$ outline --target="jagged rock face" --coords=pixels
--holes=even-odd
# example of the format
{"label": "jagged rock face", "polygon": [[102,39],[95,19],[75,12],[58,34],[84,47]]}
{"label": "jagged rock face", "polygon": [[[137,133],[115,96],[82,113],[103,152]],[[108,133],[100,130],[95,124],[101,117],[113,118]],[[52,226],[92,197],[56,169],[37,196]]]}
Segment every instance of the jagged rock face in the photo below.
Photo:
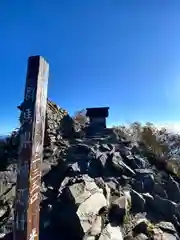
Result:
{"label": "jagged rock face", "polygon": [[[179,193],[179,180],[167,174],[161,174],[155,167],[150,165],[147,158],[143,156],[134,155],[131,150],[134,146],[121,142],[108,143],[107,138],[101,139],[101,143],[96,139],[85,139],[70,142],[66,150],[65,159],[58,164],[55,168],[49,172],[48,178],[44,177],[44,188],[41,195],[47,196],[42,200],[41,225],[41,232],[47,231],[55,240],[58,236],[62,239],[82,239],[86,240],[91,239],[168,239],[178,239],[179,225],[180,218],[179,211],[179,205],[180,199],[177,198]],[[157,190],[157,186],[162,186],[162,190]],[[46,221],[46,226],[42,225]]]}
{"label": "jagged rock face", "polygon": [[[56,154],[52,153],[46,154],[42,166],[43,172],[41,194],[41,234],[40,239],[46,239],[47,235],[51,239],[97,239],[101,240],[105,239],[162,239],[178,239],[180,215],[179,180],[167,174],[161,174],[155,167],[150,165],[147,158],[133,154],[132,145],[122,141],[113,143],[107,138],[96,139],[82,138],[84,139],[69,141],[61,140],[55,150]],[[6,214],[6,220],[10,218],[11,213],[6,207],[9,200],[5,200],[2,206],[2,218]],[[3,178],[13,171],[11,166],[6,172],[0,174]],[[4,221],[5,226],[10,222]],[[13,194],[11,194],[11,203],[13,198]]]}
{"label": "jagged rock face", "polygon": [[78,122],[71,118],[67,111],[61,108],[54,103],[48,100],[47,103],[46,121],[45,138],[45,145],[56,144],[60,139],[64,138],[68,138],[81,137],[83,133],[83,131],[81,131],[81,127],[78,123]]}
{"label": "jagged rock face", "polygon": [[59,107],[55,104],[48,100],[47,103],[46,116],[46,120],[45,139],[45,145],[49,145],[55,143],[56,143],[57,140],[61,139],[62,135],[61,133],[62,129],[64,129],[62,125],[64,124],[64,118],[68,118],[69,115],[68,114],[65,110]]}
{"label": "jagged rock face", "polygon": [[[180,232],[180,180],[163,170],[159,171],[148,157],[144,155],[142,150],[139,145],[117,138],[113,135],[112,131],[108,130],[101,135],[100,133],[92,138],[68,138],[68,135],[64,125],[57,123],[56,127],[49,128],[50,130],[48,134],[52,134],[55,128],[57,130],[54,134],[55,138],[52,142],[51,139],[45,146],[42,167],[41,203],[40,220],[40,239],[83,240],[109,240],[134,239],[138,240],[149,239],[178,240]],[[6,187],[2,185],[0,189],[1,194],[0,199],[0,227],[1,232],[7,233],[12,223],[12,212],[15,189],[16,167],[16,162],[13,160],[11,164],[0,172],[0,179],[2,183],[7,182]],[[51,104],[47,119],[48,124],[54,124],[54,122],[61,117],[54,116],[57,107]],[[63,137],[63,131],[66,132],[66,138]],[[61,116],[67,116],[64,111]],[[4,191],[9,188],[8,192]]]}

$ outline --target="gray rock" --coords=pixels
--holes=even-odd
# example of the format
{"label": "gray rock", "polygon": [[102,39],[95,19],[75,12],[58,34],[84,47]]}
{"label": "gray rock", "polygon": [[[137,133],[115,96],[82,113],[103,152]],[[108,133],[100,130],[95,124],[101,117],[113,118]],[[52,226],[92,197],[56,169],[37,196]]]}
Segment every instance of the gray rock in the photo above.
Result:
{"label": "gray rock", "polygon": [[72,170],[75,172],[81,172],[81,167],[78,162],[76,162],[70,165]]}
{"label": "gray rock", "polygon": [[88,145],[81,143],[80,143],[76,145],[76,150],[75,148],[76,153],[80,154],[84,154],[88,155],[91,150],[91,149]]}
{"label": "gray rock", "polygon": [[140,180],[136,180],[136,179],[132,181],[132,188],[136,191],[140,193],[144,193],[145,189],[144,188],[144,182]]}
{"label": "gray rock", "polygon": [[89,236],[84,236],[83,240],[95,240],[95,238],[96,237],[92,236],[87,235]]}
{"label": "gray rock", "polygon": [[134,238],[132,239],[137,240],[148,240],[149,239],[146,235],[141,233],[141,234],[138,235]]}
{"label": "gray rock", "polygon": [[97,162],[98,160],[103,168],[107,165],[106,164],[108,158],[107,154],[104,153],[100,155],[97,159]]}
{"label": "gray rock", "polygon": [[99,148],[101,150],[99,151],[105,152],[103,151],[107,152],[105,151],[110,151],[114,148],[109,144],[101,144]]}
{"label": "gray rock", "polygon": [[102,189],[99,189],[95,183],[93,179],[89,178],[86,177],[86,180],[78,183],[76,183],[68,187],[67,190],[69,190],[70,194],[73,198],[75,202],[75,204],[79,205],[80,204],[90,197],[93,193],[99,192],[102,193]]}
{"label": "gray rock", "polygon": [[142,195],[134,190],[131,190],[130,194],[131,193],[132,209],[136,211],[143,212],[144,210],[145,204],[145,200]]}
{"label": "gray rock", "polygon": [[178,183],[171,177],[169,177],[169,179],[167,183],[166,185],[165,183],[165,187],[167,191],[168,197],[171,200],[175,202],[180,202],[180,188]]}
{"label": "gray rock", "polygon": [[109,180],[107,183],[107,184],[111,190],[115,191],[117,188],[117,183],[115,181]]}
{"label": "gray rock", "polygon": [[99,188],[103,189],[103,193],[107,201],[107,205],[109,205],[111,193],[111,191],[107,183],[105,183],[101,177],[93,179],[95,180],[95,182]]}
{"label": "gray rock", "polygon": [[122,229],[118,226],[112,226],[111,224],[107,224],[107,225],[103,230],[98,240],[123,240],[123,236],[121,230]]}
{"label": "gray rock", "polygon": [[164,232],[162,235],[162,238],[160,239],[167,240],[178,240],[178,239],[175,235],[168,233]]}
{"label": "gray rock", "polygon": [[119,149],[121,155],[125,158],[132,155],[131,150],[130,152],[130,148],[124,147],[121,146]]}
{"label": "gray rock", "polygon": [[133,169],[139,169],[137,168],[143,169],[148,167],[150,165],[146,162],[148,161],[138,155],[129,155],[127,156],[126,157],[126,163]]}
{"label": "gray rock", "polygon": [[78,216],[80,220],[81,224],[82,227],[84,232],[86,232],[90,229],[91,225],[91,224],[96,217],[96,216],[101,208],[106,206],[107,204],[106,200],[102,192],[97,192],[93,194],[83,202],[82,202],[78,208],[77,213]]}
{"label": "gray rock", "polygon": [[[110,136],[112,131],[93,132],[95,138],[86,138],[82,127],[69,116],[65,119],[66,113],[51,103],[47,110],[47,127],[45,134],[44,157],[42,165],[41,208],[41,225],[43,230],[55,232],[56,238],[53,234],[49,239],[61,238],[62,240],[71,239],[77,240],[81,239],[85,240],[110,239],[123,239],[123,235],[131,232],[124,239],[131,239],[141,240],[149,238],[148,234],[145,234],[147,225],[145,221],[140,223],[136,220],[140,215],[157,222],[158,219],[171,222],[161,222],[153,226],[155,229],[153,238],[157,240],[164,236],[164,239],[178,239],[176,230],[180,230],[180,190],[178,178],[173,177],[167,172],[163,171],[165,164],[163,166],[161,171],[157,169],[155,165],[158,160],[155,155],[146,152],[142,144],[130,141],[124,138],[114,138]],[[14,191],[9,191],[10,195],[4,192],[16,182],[16,168],[17,150],[0,150],[0,156],[8,160],[10,155],[14,156],[10,163],[9,167],[0,172],[0,180],[1,204],[5,201],[12,202],[14,199]],[[119,226],[126,212],[130,210],[127,199],[131,202],[132,209],[127,217],[128,222],[123,222],[122,229]],[[4,212],[0,212],[1,218],[8,213],[8,219],[10,216],[11,204],[8,203],[9,208]],[[130,201],[123,190],[127,188],[130,189]],[[46,238],[49,235],[43,233],[42,239]],[[136,232],[136,236],[132,235],[132,228]]]}
{"label": "gray rock", "polygon": [[102,220],[101,216],[96,216],[96,217],[93,223],[92,224],[91,229],[90,227],[89,234],[91,236],[96,236],[101,233],[102,227],[103,227]]}
{"label": "gray rock", "polygon": [[144,176],[149,175],[153,175],[154,174],[152,170],[150,169],[135,169],[136,175],[137,173],[136,177],[138,178],[142,178]]}
{"label": "gray rock", "polygon": [[162,185],[158,184],[160,183],[156,183],[155,182],[153,191],[155,195],[158,195],[163,198],[168,198],[167,194],[165,190]]}
{"label": "gray rock", "polygon": [[165,222],[162,221],[156,225],[161,229],[166,232],[176,233],[176,230],[174,226],[171,222]]}
{"label": "gray rock", "polygon": [[85,233],[90,229],[91,225],[91,223],[95,220],[96,216],[101,208],[106,206],[107,205],[107,201],[103,193],[103,189],[98,188],[94,181],[90,178],[86,176],[84,176],[84,181],[77,183],[73,184],[73,185],[66,188],[66,194],[70,197],[70,201],[72,198],[72,204],[75,203],[77,207],[77,212],[76,210],[77,215],[79,218],[81,225],[82,228]]}
{"label": "gray rock", "polygon": [[165,217],[166,220],[170,220],[170,222],[173,218],[173,215],[176,215],[177,211],[177,205],[176,203],[171,201],[167,199],[164,199],[157,195],[155,195],[153,200],[149,202],[150,204],[156,212],[157,213],[158,213]]}
{"label": "gray rock", "polygon": [[136,223],[135,227],[133,229],[133,231],[132,229],[134,235],[138,235],[142,233],[146,235],[148,232],[148,223],[149,223],[147,219],[145,218],[143,219],[139,219]]}
{"label": "gray rock", "polygon": [[112,158],[112,164],[116,169],[121,171],[123,173],[127,175],[134,176],[135,176],[135,172],[122,161],[124,160],[120,157],[114,156]]}
{"label": "gray rock", "polygon": [[111,202],[111,206],[109,212],[109,218],[110,222],[118,225],[122,224],[124,220],[124,216],[125,218],[127,211],[128,213],[128,208],[130,207],[128,201],[127,197],[126,196],[122,196],[118,198]]}
{"label": "gray rock", "polygon": [[[95,158],[92,158],[89,163],[88,170],[88,174],[92,177],[94,178],[95,177],[103,176],[105,173],[107,169],[107,161],[108,157],[106,153],[101,153],[99,156],[99,153],[98,153]],[[98,154],[98,158],[97,156]]]}
{"label": "gray rock", "polygon": [[154,198],[151,194],[147,193],[143,193],[142,195],[145,200],[147,205],[149,204],[150,206],[151,204],[154,199]]}
{"label": "gray rock", "polygon": [[154,174],[152,170],[146,169],[135,169],[136,177],[137,180],[141,182],[142,182],[143,186],[143,189],[141,189],[145,192],[151,192],[153,190],[155,182],[153,174]]}
{"label": "gray rock", "polygon": [[102,154],[102,153],[99,149],[98,147],[95,151],[95,148],[93,151],[95,154],[95,158],[98,159]]}

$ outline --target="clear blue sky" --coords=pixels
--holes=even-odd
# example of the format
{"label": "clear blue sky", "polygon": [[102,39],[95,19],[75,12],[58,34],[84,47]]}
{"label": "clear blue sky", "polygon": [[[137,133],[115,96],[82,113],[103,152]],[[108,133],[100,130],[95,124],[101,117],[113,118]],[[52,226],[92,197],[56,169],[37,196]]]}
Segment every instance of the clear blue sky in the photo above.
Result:
{"label": "clear blue sky", "polygon": [[48,95],[54,101],[72,114],[76,110],[88,107],[103,106],[110,106],[109,124],[116,124],[120,122],[137,120],[159,122],[179,122],[180,118],[180,12],[180,1],[170,0],[44,0],[19,1],[21,0],[0,0],[0,7],[0,96],[0,133],[7,133],[17,126],[19,113],[16,107],[23,99],[27,60],[28,56],[40,54],[45,57],[50,64],[50,73]]}

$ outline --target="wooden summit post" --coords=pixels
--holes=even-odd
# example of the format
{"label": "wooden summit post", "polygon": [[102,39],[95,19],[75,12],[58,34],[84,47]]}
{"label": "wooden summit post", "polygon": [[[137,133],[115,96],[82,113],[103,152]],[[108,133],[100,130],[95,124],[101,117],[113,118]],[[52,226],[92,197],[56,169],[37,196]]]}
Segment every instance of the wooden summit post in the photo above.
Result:
{"label": "wooden summit post", "polygon": [[22,124],[20,130],[20,142],[18,162],[18,170],[17,177],[16,194],[14,218],[14,225],[13,240],[39,240],[39,212],[40,196],[41,174],[41,164],[43,156],[43,151],[44,135],[46,111],[48,78],[49,72],[49,64],[40,56],[33,56],[28,58],[28,64],[26,82],[24,97],[24,101],[22,105]]}

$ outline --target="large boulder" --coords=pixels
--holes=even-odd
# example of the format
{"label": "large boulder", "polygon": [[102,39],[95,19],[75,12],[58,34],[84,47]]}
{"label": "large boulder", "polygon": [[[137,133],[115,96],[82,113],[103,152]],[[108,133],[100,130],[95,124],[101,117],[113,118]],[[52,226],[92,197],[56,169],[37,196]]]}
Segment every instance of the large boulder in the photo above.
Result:
{"label": "large boulder", "polygon": [[110,224],[107,224],[107,225],[103,230],[98,240],[123,240],[123,236],[121,230],[122,229],[118,226],[114,226]]}
{"label": "large boulder", "polygon": [[96,218],[100,209],[106,206],[107,206],[107,201],[103,193],[103,189],[101,189],[95,184],[94,180],[89,177],[85,174],[81,182],[78,182],[66,188],[64,191],[68,199],[66,200],[71,202],[71,204],[75,204],[76,208],[76,213],[79,219],[82,228],[85,234],[91,227],[92,223]]}

